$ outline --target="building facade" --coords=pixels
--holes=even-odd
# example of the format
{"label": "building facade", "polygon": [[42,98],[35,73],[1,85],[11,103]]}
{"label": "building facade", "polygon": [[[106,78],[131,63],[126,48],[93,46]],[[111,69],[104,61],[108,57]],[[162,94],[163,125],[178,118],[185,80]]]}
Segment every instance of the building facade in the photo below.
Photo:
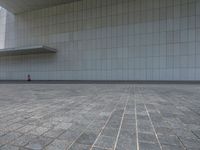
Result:
{"label": "building facade", "polygon": [[33,80],[200,80],[200,0],[80,0],[72,2],[31,11],[14,14],[7,11],[5,15],[0,15],[0,30],[1,34],[0,39],[0,48],[27,47],[41,45],[45,45],[57,49],[57,53],[53,54],[40,54],[0,56],[0,80],[25,80],[29,73]]}

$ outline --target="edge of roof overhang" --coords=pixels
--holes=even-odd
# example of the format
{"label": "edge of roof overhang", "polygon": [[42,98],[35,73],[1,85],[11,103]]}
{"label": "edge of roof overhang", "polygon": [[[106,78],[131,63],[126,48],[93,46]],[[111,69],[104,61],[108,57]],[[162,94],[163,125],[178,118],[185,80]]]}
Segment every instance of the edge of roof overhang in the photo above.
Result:
{"label": "edge of roof overhang", "polygon": [[13,56],[24,55],[39,54],[44,54],[55,53],[58,51],[55,49],[44,45],[40,45],[38,46],[22,47],[10,48],[0,49],[0,56]]}

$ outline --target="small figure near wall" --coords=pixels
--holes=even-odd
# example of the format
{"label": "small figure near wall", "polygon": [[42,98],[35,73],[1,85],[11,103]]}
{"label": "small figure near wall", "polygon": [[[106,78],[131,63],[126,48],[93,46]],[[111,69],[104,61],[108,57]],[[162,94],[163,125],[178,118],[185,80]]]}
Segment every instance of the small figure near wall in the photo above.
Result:
{"label": "small figure near wall", "polygon": [[29,82],[31,81],[31,77],[30,74],[28,74],[27,79],[28,83]]}

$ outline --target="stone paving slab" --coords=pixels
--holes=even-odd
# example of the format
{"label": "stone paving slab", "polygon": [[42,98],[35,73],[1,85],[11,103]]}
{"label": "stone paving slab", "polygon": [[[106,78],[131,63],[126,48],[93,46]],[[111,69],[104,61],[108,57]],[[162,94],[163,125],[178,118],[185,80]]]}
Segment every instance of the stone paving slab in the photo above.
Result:
{"label": "stone paving slab", "polygon": [[200,85],[180,84],[124,84],[119,84],[27,84],[0,84],[0,150],[200,150]]}

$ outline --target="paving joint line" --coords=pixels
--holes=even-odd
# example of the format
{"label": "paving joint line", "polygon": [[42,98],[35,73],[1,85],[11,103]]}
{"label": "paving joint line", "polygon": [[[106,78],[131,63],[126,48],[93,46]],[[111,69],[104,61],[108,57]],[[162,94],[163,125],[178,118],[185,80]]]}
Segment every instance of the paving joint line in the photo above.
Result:
{"label": "paving joint line", "polygon": [[[200,116],[200,113],[195,111],[196,110],[191,109],[190,107],[186,106],[188,109],[199,116]],[[181,98],[185,100],[186,100],[186,99],[183,95]]]}
{"label": "paving joint line", "polygon": [[[92,145],[90,149],[91,150],[93,150],[91,149],[97,146],[94,146],[99,138],[101,134],[110,120],[110,119],[112,115],[116,109],[117,108],[114,108],[107,120],[103,127],[102,126],[101,130],[98,135],[96,139]],[[121,99],[121,98],[120,97],[120,99]],[[116,106],[117,106],[117,105],[116,104]]]}
{"label": "paving joint line", "polygon": [[[146,106],[145,102],[143,102],[147,113],[149,119],[153,129],[155,135],[159,145],[160,149],[163,150],[162,147],[161,143],[160,142],[157,134],[154,126],[151,118],[148,110]],[[144,97],[142,93],[140,93],[142,97]]]}
{"label": "paving joint line", "polygon": [[160,149],[162,150],[162,146],[160,142],[157,134],[154,126],[151,119],[150,115],[146,106],[146,104],[144,104],[147,114],[151,123],[152,127],[154,131],[154,133],[158,142]]}
{"label": "paving joint line", "polygon": [[90,149],[91,150],[92,150],[92,148],[96,147],[94,146],[99,138],[102,132],[105,128],[109,121],[113,113],[116,109],[116,107],[111,113],[106,122],[99,133],[96,139]]}
{"label": "paving joint line", "polygon": [[[173,131],[173,132],[179,141],[182,145],[182,147],[186,150],[187,150],[186,146],[184,144],[181,140],[179,136]],[[162,97],[162,99],[165,99],[169,101],[167,97],[165,96],[166,97]],[[166,121],[170,127],[171,127],[170,123],[167,121]],[[174,103],[169,102],[172,104]],[[188,109],[189,109],[189,108],[188,107]],[[162,117],[162,114],[161,115]]]}
{"label": "paving joint line", "polygon": [[123,113],[120,125],[116,139],[115,144],[113,150],[115,150],[116,149],[119,138],[121,131],[122,126],[125,114],[125,110],[126,110],[129,99],[130,93],[130,86],[128,90],[129,92],[128,93],[126,102]]}
{"label": "paving joint line", "polygon": [[77,140],[88,128],[96,119],[92,120],[94,121],[91,121],[85,129],[85,130],[82,131],[79,135],[69,146],[65,148],[65,150],[69,150],[72,146]]}
{"label": "paving joint line", "polygon": [[183,148],[186,150],[187,150],[187,148],[184,144],[179,137],[179,135],[178,137],[175,133],[175,135],[178,139],[180,143],[181,143]]}
{"label": "paving joint line", "polygon": [[114,150],[112,148],[108,148],[97,146],[95,146],[92,148],[96,148],[104,150]]}
{"label": "paving joint line", "polygon": [[[71,147],[76,141],[88,128],[95,120],[95,119],[91,121],[85,129],[86,130],[83,130],[80,134],[69,146],[69,147],[64,148],[68,150],[70,147],[71,149]],[[64,133],[65,132],[64,130],[62,134],[61,132],[61,134],[54,138],[53,139],[52,137],[53,141],[46,145],[45,148],[52,144],[57,138],[58,137]],[[42,134],[42,136],[49,131],[54,128],[54,127],[50,129],[46,132]],[[97,118],[96,117],[96,119],[97,119]],[[56,124],[56,126],[57,126],[57,125]]]}
{"label": "paving joint line", "polygon": [[200,139],[200,135],[199,137],[194,131],[190,131],[199,139]]}
{"label": "paving joint line", "polygon": [[[139,141],[138,136],[139,138],[138,133],[138,129],[137,116],[137,110],[136,101],[136,97],[135,96],[137,95],[134,95],[135,111],[135,115],[136,127],[136,141],[137,145],[136,143],[137,147],[137,150],[141,149],[139,147]],[[135,91],[135,84],[134,86],[134,93]]]}
{"label": "paving joint line", "polygon": [[[99,118],[95,118],[95,119],[91,121],[85,129],[86,130],[83,130],[80,134],[69,146],[65,148],[65,150],[69,150],[72,146],[77,140],[88,128],[96,119],[97,119]],[[53,141],[49,144],[50,145]]]}
{"label": "paving joint line", "polygon": [[[106,122],[99,133],[95,141],[91,147],[90,150],[92,150],[92,148],[97,147],[95,145],[101,134],[105,128],[109,121],[113,113],[116,109],[117,105],[118,107],[118,104],[116,104],[115,108],[114,108]],[[120,99],[119,103],[120,102],[123,96],[122,97],[121,95]]]}

